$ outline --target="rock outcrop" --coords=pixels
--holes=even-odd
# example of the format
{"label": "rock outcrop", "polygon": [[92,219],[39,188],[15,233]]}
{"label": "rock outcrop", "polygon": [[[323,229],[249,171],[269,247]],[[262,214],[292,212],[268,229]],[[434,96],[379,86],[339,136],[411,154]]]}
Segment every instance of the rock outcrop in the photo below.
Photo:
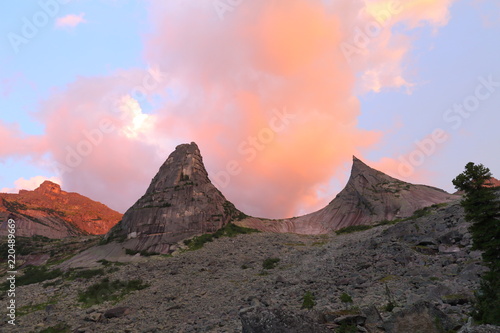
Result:
{"label": "rock outcrop", "polygon": [[353,163],[350,177],[344,189],[324,208],[316,212],[296,218],[273,221],[251,218],[238,222],[239,225],[272,232],[290,232],[302,234],[323,234],[346,227],[355,225],[372,224],[385,220],[391,220],[410,217],[416,210],[436,204],[449,202],[460,197],[448,193],[440,189],[428,186],[412,184],[398,180],[368,166],[357,158],[353,156]]}
{"label": "rock outcrop", "polygon": [[500,180],[497,179],[493,177],[491,177],[489,181],[485,184],[487,185],[485,186],[494,187],[500,188]]}
{"label": "rock outcrop", "polygon": [[92,200],[77,193],[64,192],[59,185],[49,181],[44,181],[35,191],[20,190],[18,194],[0,193],[0,235],[6,235],[7,221],[10,217],[16,221],[16,235],[28,237],[35,235],[39,235],[51,238],[61,238],[65,237],[92,234],[105,234],[120,220],[122,215],[101,203]]}
{"label": "rock outcrop", "polygon": [[200,234],[214,232],[232,220],[244,215],[234,207],[210,181],[198,147],[195,143],[179,145],[162,166],[144,195],[125,213],[121,222],[107,234],[108,239],[128,239],[124,247],[134,250],[151,252],[166,253],[171,251],[176,243],[184,239]]}

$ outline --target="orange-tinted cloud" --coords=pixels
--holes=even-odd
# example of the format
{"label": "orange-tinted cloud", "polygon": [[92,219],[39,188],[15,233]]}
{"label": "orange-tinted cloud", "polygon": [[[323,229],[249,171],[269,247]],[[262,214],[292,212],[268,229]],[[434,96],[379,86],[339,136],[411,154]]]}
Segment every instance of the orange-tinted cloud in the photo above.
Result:
{"label": "orange-tinted cloud", "polygon": [[[123,211],[142,195],[158,168],[177,143],[195,141],[199,144],[212,180],[239,208],[252,215],[271,217],[287,217],[319,208],[330,200],[328,185],[351,160],[353,154],[361,158],[380,141],[383,133],[358,128],[357,119],[361,112],[356,93],[370,90],[378,92],[388,88],[411,88],[413,84],[404,69],[413,40],[392,30],[399,22],[410,28],[425,24],[437,27],[446,23],[451,0],[434,1],[412,0],[382,20],[383,1],[261,0],[244,1],[220,19],[210,0],[149,2],[152,33],[145,37],[144,57],[147,63],[158,65],[156,71],[124,70],[105,77],[80,78],[63,90],[55,92],[42,106],[40,118],[46,125],[45,146],[32,148],[49,154],[67,190],[74,190]],[[380,20],[381,31],[362,41],[358,34]],[[350,43],[356,47],[348,60],[342,43]],[[152,105],[152,112],[144,113],[142,105]],[[5,130],[3,135],[11,137],[19,135]]]}

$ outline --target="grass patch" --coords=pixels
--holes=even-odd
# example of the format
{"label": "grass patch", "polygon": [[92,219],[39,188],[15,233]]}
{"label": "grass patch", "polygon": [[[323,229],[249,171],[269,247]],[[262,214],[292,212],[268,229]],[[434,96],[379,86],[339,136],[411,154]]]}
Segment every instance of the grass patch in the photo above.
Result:
{"label": "grass patch", "polygon": [[118,280],[110,281],[109,278],[105,278],[97,283],[90,286],[84,291],[79,293],[78,300],[85,307],[89,307],[93,305],[100,304],[107,301],[111,301],[115,302],[120,300],[126,295],[133,291],[140,290],[147,288],[150,284],[143,283],[143,281],[139,279],[127,281],[122,281]]}
{"label": "grass patch", "polygon": [[278,258],[269,258],[265,259],[262,265],[263,268],[266,269],[271,269],[275,268],[280,261],[280,259]]}
{"label": "grass patch", "polygon": [[375,226],[376,226],[393,225],[399,222],[404,221],[403,219],[396,219],[392,220],[383,220],[374,225]]}
{"label": "grass patch", "polygon": [[421,217],[430,215],[431,213],[432,206],[428,207],[425,207],[421,209],[416,210],[413,214],[409,219],[416,219]]}
{"label": "grass patch", "polygon": [[389,275],[387,276],[386,276],[380,279],[379,282],[385,283],[393,280],[397,278],[397,276],[393,275]]}
{"label": "grass patch", "polygon": [[57,304],[57,299],[53,298],[48,301],[47,302],[33,305],[28,305],[18,308],[16,314],[19,316],[23,316],[37,311],[44,310],[48,305]]}
{"label": "grass patch", "polygon": [[24,269],[24,274],[16,279],[16,285],[19,286],[32,284],[54,279],[63,275],[64,274],[60,269],[50,270],[45,266],[31,266],[31,265]]}
{"label": "grass patch", "polygon": [[78,278],[83,279],[88,279],[92,278],[96,276],[101,276],[105,274],[104,269],[100,268],[98,269],[93,269],[77,270],[73,270],[69,271],[65,274],[65,278],[69,280],[73,280]]}
{"label": "grass patch", "polygon": [[228,223],[223,227],[215,232],[211,234],[205,234],[198,236],[196,236],[190,239],[184,240],[184,244],[188,246],[188,250],[197,250],[203,247],[205,243],[211,242],[215,239],[223,237],[234,237],[240,234],[248,234],[256,232],[260,232],[258,230],[249,228],[241,227],[236,225],[232,223]]}
{"label": "grass patch", "polygon": [[351,226],[340,229],[336,231],[335,231],[337,235],[353,233],[353,232],[357,232],[371,229],[372,227],[373,226],[365,225],[353,225],[355,226]]}
{"label": "grass patch", "polygon": [[312,309],[315,305],[315,301],[314,303],[315,298],[313,294],[309,291],[305,293],[303,297],[303,300],[301,308],[306,309]]}

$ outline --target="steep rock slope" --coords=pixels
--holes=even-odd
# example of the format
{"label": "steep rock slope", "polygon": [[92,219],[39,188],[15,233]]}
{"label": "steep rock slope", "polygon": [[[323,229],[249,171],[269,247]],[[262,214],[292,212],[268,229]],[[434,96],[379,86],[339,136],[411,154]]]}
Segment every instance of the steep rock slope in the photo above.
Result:
{"label": "steep rock slope", "polygon": [[[340,324],[359,319],[359,332],[411,333],[451,332],[467,322],[481,274],[487,269],[481,265],[481,253],[472,249],[471,238],[462,208],[455,202],[446,207],[433,207],[426,216],[350,234],[313,236],[292,234],[260,233],[220,238],[205,245],[202,249],[175,254],[171,257],[159,256],[148,257],[128,256],[141,262],[115,266],[110,263],[96,263],[110,281],[140,279],[149,284],[148,288],[127,295],[117,303],[111,300],[85,309],[78,300],[79,293],[103,280],[103,275],[69,281],[61,277],[54,280],[55,287],[43,287],[46,282],[18,287],[16,304],[21,308],[31,304],[32,310],[18,319],[15,327],[9,327],[9,332],[26,332],[37,331],[64,322],[74,332],[162,332],[183,333],[208,332],[216,333],[239,332],[298,332],[351,331],[353,327],[339,328]],[[312,310],[301,309],[304,294],[309,291],[315,296],[315,305]],[[280,258],[275,269],[263,269],[263,262],[270,258]],[[116,308],[127,309],[120,317],[109,316]],[[346,304],[341,301],[343,292],[351,296],[353,303]],[[39,305],[52,301],[56,303],[48,307]],[[478,332],[498,332],[498,329]]]}
{"label": "steep rock slope", "polygon": [[195,143],[179,145],[162,166],[144,195],[125,213],[121,222],[107,234],[108,239],[128,239],[124,246],[130,249],[164,253],[170,251],[177,242],[195,235],[216,231],[232,220],[242,215],[222,194],[210,181],[198,147]]}
{"label": "steep rock slope", "polygon": [[49,181],[44,181],[35,191],[20,190],[18,194],[0,193],[0,235],[6,235],[7,220],[12,217],[16,222],[16,235],[29,237],[35,235],[39,235],[51,238],[59,238],[89,234],[105,234],[120,220],[122,215],[102,204],[79,194],[62,191],[59,185]]}
{"label": "steep rock slope", "polygon": [[316,212],[296,218],[273,221],[251,218],[246,219],[238,223],[243,226],[254,228],[265,231],[280,232],[291,232],[303,234],[321,234],[353,225],[372,224],[385,220],[390,220],[409,217],[417,210],[435,204],[449,202],[460,197],[430,186],[412,184],[398,180],[368,166],[357,158],[353,156],[353,163],[350,177],[346,186],[327,206]]}

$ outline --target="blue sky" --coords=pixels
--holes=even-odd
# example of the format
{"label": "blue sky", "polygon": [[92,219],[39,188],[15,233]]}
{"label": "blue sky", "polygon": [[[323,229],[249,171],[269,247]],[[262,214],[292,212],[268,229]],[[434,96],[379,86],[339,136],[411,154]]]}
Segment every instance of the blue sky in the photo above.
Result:
{"label": "blue sky", "polygon": [[[437,127],[445,130],[450,138],[415,168],[416,175],[408,180],[424,181],[452,192],[451,179],[458,174],[469,161],[483,163],[491,169],[494,175],[500,176],[500,159],[498,155],[500,108],[500,86],[456,129],[443,118],[446,110],[474,95],[480,77],[500,82],[500,6],[496,0],[463,0],[454,2],[448,7],[450,20],[442,26],[423,23],[417,28],[402,24],[391,27],[396,32],[407,37],[411,44],[401,63],[406,81],[412,83],[411,87],[383,87],[380,92],[355,90],[360,103],[357,129],[384,133],[378,143],[360,151],[367,162],[382,166],[385,158],[395,161],[417,149],[414,142],[427,138]],[[160,10],[170,10],[152,1],[71,1],[67,4],[61,4],[55,0],[47,0],[39,3],[57,3],[54,14],[26,44],[20,45],[17,54],[9,41],[9,34],[22,35],[23,18],[33,21],[34,17],[44,11],[38,2],[6,2],[0,16],[0,121],[7,128],[19,127],[22,139],[31,135],[46,136],[48,125],[42,115],[42,104],[69,93],[73,84],[82,78],[103,79],[118,75],[119,71],[147,70],[157,58],[151,57],[152,52],[167,59],[170,51],[167,46],[151,50],[151,36],[159,35],[162,23]],[[18,190],[20,177],[28,180],[35,176],[61,177],[42,162],[52,157],[48,151],[41,159],[31,154],[16,154],[11,152],[0,155],[0,189]],[[150,95],[150,103],[140,103],[142,114],[156,114],[155,105],[167,105],[171,96],[176,97],[174,87],[167,86],[170,97],[164,94]],[[342,188],[350,162],[344,159],[343,165],[336,165],[335,172],[341,176],[333,176],[325,183],[331,186],[326,192],[328,197]],[[88,188],[78,188],[78,182],[62,179],[67,189],[95,196],[102,201],[105,196],[94,195],[103,189],[97,185],[94,192]],[[163,149],[148,171],[154,170],[172,147],[179,135],[171,135]],[[57,27],[58,18],[80,15],[84,19],[73,26]],[[229,188],[228,193],[241,192],[241,188]],[[218,164],[206,156],[209,166]],[[15,143],[7,141],[0,144],[6,147]],[[150,137],[142,140],[150,146]],[[123,211],[123,207],[115,204],[114,207]],[[208,171],[215,174],[216,168]]]}

